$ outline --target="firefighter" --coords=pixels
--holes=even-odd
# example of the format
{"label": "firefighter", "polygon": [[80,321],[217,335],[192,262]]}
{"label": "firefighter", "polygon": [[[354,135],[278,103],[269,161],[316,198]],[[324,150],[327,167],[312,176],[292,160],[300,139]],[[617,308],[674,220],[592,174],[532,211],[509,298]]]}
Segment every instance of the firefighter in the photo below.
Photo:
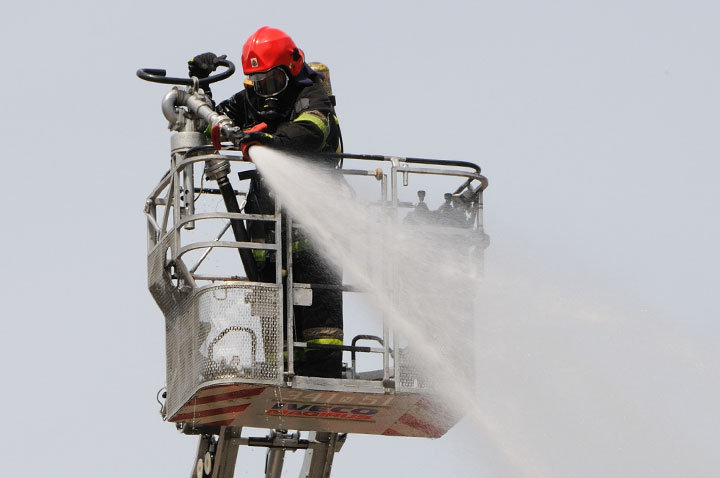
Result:
{"label": "firefighter", "polygon": [[[322,86],[322,76],[305,63],[304,54],[287,34],[280,30],[265,26],[256,31],[244,44],[242,52],[242,67],[246,77],[243,90],[217,105],[217,111],[230,117],[243,131],[265,123],[264,130],[246,133],[239,140],[245,154],[251,144],[258,144],[298,152],[341,151],[340,129],[331,99]],[[312,344],[326,344],[343,345],[342,295],[341,289],[314,289],[312,306],[294,308],[296,339]],[[294,282],[328,285],[338,287],[342,285],[341,272],[332,267],[308,239],[296,233],[292,239]],[[296,351],[296,373],[300,375],[340,378],[342,370],[342,352],[338,350],[308,348]],[[244,212],[252,214],[273,214],[275,208],[271,193],[259,175],[255,174],[251,181]],[[190,76],[205,78],[218,67],[218,60],[226,58],[209,52],[195,56],[188,63]],[[253,250],[261,281],[275,283],[275,258],[271,251]],[[251,240],[258,242],[268,242],[274,239],[274,222],[248,221],[248,230]],[[336,162],[330,161],[322,165],[331,168],[336,167]]]}

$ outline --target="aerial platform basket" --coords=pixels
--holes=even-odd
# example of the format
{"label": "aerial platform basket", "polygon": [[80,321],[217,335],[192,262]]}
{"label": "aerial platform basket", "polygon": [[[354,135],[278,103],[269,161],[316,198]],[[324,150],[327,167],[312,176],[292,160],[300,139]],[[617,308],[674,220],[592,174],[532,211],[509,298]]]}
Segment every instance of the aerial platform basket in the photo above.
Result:
{"label": "aerial platform basket", "polygon": [[[176,154],[171,169],[146,201],[149,232],[148,278],[150,290],[166,317],[167,398],[163,412],[168,420],[193,429],[224,426],[426,437],[440,437],[461,418],[442,402],[405,351],[397,334],[386,325],[378,335],[362,337],[341,348],[352,353],[353,361],[341,379],[298,376],[294,374],[292,356],[297,348],[307,347],[283,331],[293,330],[293,304],[300,305],[311,300],[314,284],[293,283],[291,252],[282,250],[282,235],[291,234],[291,223],[277,203],[275,214],[262,216],[221,211],[201,211],[198,195],[216,196],[220,192],[195,184],[193,166],[224,160],[240,169],[252,169],[254,165],[231,153],[221,155],[198,148],[188,154]],[[345,176],[378,183],[377,213],[401,218],[403,211],[412,213],[417,204],[401,200],[400,192],[412,174],[450,176],[460,180],[455,196],[466,195],[467,213],[462,227],[437,226],[438,233],[470,238],[475,246],[473,254],[480,256],[488,241],[482,230],[482,192],[488,183],[473,164],[350,154],[344,155],[346,167],[338,171]],[[278,283],[253,282],[235,271],[203,275],[203,266],[217,249],[272,249],[287,256],[284,272],[282,261],[276,261]],[[275,221],[276,240],[273,245],[222,240],[231,220],[248,219]],[[365,353],[382,354],[383,369],[358,372],[355,355]],[[200,227],[202,222],[215,222],[216,229]],[[242,198],[244,194],[242,181],[235,193]],[[368,164],[368,168],[347,167],[351,160],[353,166]],[[347,285],[344,293],[358,293]],[[189,261],[193,252],[195,263]]]}
{"label": "aerial platform basket", "polygon": [[[282,358],[283,351],[281,295],[277,289],[259,283],[202,287],[194,292],[184,311],[167,321],[168,383],[167,416],[170,421],[184,423],[193,428],[208,426],[228,426],[430,437],[441,437],[460,417],[453,416],[418,390],[398,391],[391,380],[336,379],[296,376],[288,381]],[[230,360],[217,357],[214,352],[219,345],[235,354]]]}

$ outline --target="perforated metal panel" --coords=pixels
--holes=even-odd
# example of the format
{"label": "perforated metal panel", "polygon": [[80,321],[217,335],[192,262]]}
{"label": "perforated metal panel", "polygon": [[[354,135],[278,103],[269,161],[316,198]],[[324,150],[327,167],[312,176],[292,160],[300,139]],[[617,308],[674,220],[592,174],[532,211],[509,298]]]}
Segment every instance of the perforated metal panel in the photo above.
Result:
{"label": "perforated metal panel", "polygon": [[280,291],[272,284],[237,284],[205,287],[197,290],[188,304],[175,315],[166,315],[167,387],[168,391],[167,408],[170,416],[186,402],[198,388],[212,382],[217,383],[250,382],[255,383],[282,384],[282,351],[283,342]]}
{"label": "perforated metal panel", "polygon": [[397,389],[400,391],[406,391],[410,392],[420,390],[424,390],[430,387],[431,383],[428,379],[428,374],[423,372],[424,367],[417,357],[413,357],[412,351],[408,349],[400,349],[398,357],[398,372]]}

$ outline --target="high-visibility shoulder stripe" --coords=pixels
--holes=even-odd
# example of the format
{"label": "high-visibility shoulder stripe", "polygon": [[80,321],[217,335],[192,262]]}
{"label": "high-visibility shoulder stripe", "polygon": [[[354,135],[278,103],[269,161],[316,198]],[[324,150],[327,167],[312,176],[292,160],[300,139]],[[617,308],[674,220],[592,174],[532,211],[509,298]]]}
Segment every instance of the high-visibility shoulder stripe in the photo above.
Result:
{"label": "high-visibility shoulder stripe", "polygon": [[[336,148],[336,152],[338,153],[342,153],[343,152],[342,147],[342,142],[340,141],[339,140]],[[339,120],[336,114],[333,114],[332,117],[339,132]]]}
{"label": "high-visibility shoulder stripe", "polygon": [[323,116],[318,113],[308,112],[302,112],[293,122],[300,122],[304,121],[312,123],[320,129],[323,135],[323,145],[326,140],[329,134],[329,128],[326,120]]}

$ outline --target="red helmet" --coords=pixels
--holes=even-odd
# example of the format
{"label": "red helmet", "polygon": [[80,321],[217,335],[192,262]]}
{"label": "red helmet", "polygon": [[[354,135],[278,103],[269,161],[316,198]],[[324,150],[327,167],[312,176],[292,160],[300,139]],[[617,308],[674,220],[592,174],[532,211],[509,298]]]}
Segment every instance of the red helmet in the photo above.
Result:
{"label": "red helmet", "polygon": [[301,71],[304,61],[304,54],[297,47],[291,38],[281,30],[264,26],[251,35],[244,45],[242,52],[242,62],[243,70],[246,75],[254,73],[264,72],[278,66],[286,66],[292,76],[297,76]]}

